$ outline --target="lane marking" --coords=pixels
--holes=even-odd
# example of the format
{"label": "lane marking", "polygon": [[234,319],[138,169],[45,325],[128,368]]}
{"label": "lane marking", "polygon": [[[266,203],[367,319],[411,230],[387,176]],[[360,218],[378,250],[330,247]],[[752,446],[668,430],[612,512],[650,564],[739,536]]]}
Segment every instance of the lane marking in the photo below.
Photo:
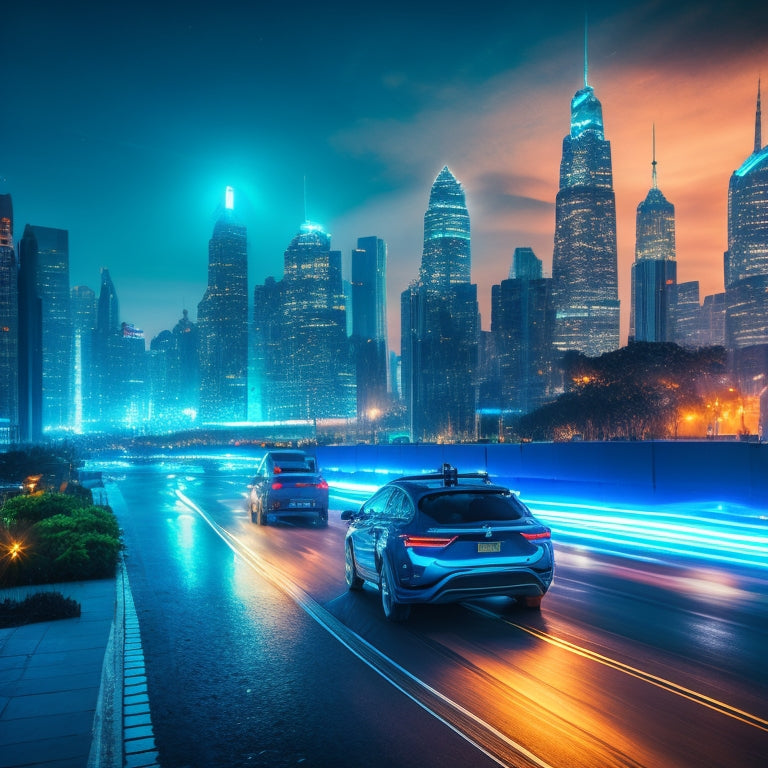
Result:
{"label": "lane marking", "polygon": [[661,677],[637,668],[531,627],[516,623],[497,613],[469,603],[462,603],[469,609],[479,614],[496,618],[515,628],[549,644],[574,654],[601,664],[682,697],[700,705],[764,731],[768,732],[768,721],[760,717]]}
{"label": "lane marking", "polygon": [[220,526],[190,499],[177,489],[176,496],[186,505],[202,517],[212,529],[233,552],[243,558],[250,567],[274,586],[288,595],[314,620],[358,658],[390,684],[489,758],[504,768],[524,768],[529,765],[538,768],[555,768],[459,704],[438,691],[391,659],[341,622],[300,587],[289,579],[277,568],[262,560],[239,538]]}

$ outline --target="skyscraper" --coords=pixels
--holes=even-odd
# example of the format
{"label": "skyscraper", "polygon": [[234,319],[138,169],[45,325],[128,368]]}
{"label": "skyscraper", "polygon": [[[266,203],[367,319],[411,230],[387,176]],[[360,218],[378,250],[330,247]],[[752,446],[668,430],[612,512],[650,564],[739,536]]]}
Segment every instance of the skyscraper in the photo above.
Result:
{"label": "skyscraper", "polygon": [[419,281],[401,294],[402,380],[412,440],[458,440],[475,438],[476,427],[478,343],[480,330],[476,285],[470,283],[470,222],[462,187],[446,166],[441,171],[433,183],[424,220],[424,242]]}
{"label": "skyscraper", "polygon": [[601,105],[587,79],[587,64],[585,47],[584,87],[575,93],[571,103],[570,133],[564,138],[560,171],[560,187],[556,200],[556,216],[553,261],[557,308],[556,321],[556,346],[562,351],[573,349],[594,357],[619,347],[619,313],[617,263],[615,197],[612,185],[612,171],[610,143],[605,140]]}
{"label": "skyscraper", "polygon": [[358,237],[357,248],[352,251],[351,273],[352,315],[352,330],[351,339],[356,370],[357,411],[358,419],[373,419],[386,409],[387,393],[387,356],[386,287],[386,244],[378,237]]}
{"label": "skyscraper", "polygon": [[631,290],[630,341],[670,342],[674,340],[674,305],[676,278],[675,241],[675,209],[658,188],[655,146],[655,127],[653,137],[652,185],[645,199],[638,205],[636,219],[636,239],[635,260],[631,272],[632,286]]}
{"label": "skyscraper", "polygon": [[248,327],[247,263],[247,240],[246,229],[235,217],[233,191],[229,186],[226,191],[225,205],[215,225],[209,244],[208,287],[198,307],[198,320],[200,359],[200,414],[203,422],[245,421],[247,417]]}
{"label": "skyscraper", "polygon": [[90,379],[90,398],[83,402],[83,420],[93,429],[102,428],[112,421],[113,385],[114,379],[113,360],[114,338],[120,334],[119,305],[118,297],[108,269],[102,268],[100,274],[100,288],[96,308],[96,321],[92,337],[92,367]]}
{"label": "skyscraper", "polygon": [[728,249],[724,256],[726,304],[726,337],[728,349],[739,350],[752,346],[768,344],[768,146],[762,148],[760,87],[758,83],[758,88],[753,152],[731,176],[728,195]]}
{"label": "skyscraper", "polygon": [[44,430],[68,429],[71,425],[73,362],[72,350],[73,336],[70,301],[68,235],[66,230],[40,226],[26,225],[24,237],[33,236],[37,250],[34,277],[34,290],[41,303],[42,398],[42,425]]}
{"label": "skyscraper", "polygon": [[424,243],[420,275],[421,284],[428,289],[444,290],[455,284],[470,283],[471,254],[470,249],[470,222],[463,189],[447,166],[444,166],[436,178],[431,188],[428,205],[424,218]]}
{"label": "skyscraper", "polygon": [[0,199],[0,446],[15,442],[18,438],[18,368],[19,362],[18,339],[18,266],[13,239],[13,217],[11,194],[1,194]]}
{"label": "skyscraper", "polygon": [[71,290],[71,305],[73,328],[73,429],[80,434],[85,428],[85,414],[93,400],[94,387],[93,382],[94,369],[93,364],[93,337],[96,325],[96,297],[94,291],[86,286],[74,286]]}
{"label": "skyscraper", "polygon": [[284,274],[279,294],[281,303],[280,356],[279,365],[284,373],[278,397],[271,396],[273,404],[279,403],[279,410],[272,418],[292,419],[352,418],[356,415],[355,373],[346,328],[346,306],[342,281],[341,252],[331,249],[330,236],[318,225],[305,222],[286,250],[284,256]]}

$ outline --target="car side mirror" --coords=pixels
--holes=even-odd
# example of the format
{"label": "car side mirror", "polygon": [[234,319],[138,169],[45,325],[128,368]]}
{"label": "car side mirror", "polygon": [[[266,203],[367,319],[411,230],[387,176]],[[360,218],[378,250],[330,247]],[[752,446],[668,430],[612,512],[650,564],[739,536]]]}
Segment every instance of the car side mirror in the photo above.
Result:
{"label": "car side mirror", "polygon": [[340,519],[343,521],[350,521],[354,519],[354,518],[358,516],[358,512],[353,510],[345,510],[341,512]]}

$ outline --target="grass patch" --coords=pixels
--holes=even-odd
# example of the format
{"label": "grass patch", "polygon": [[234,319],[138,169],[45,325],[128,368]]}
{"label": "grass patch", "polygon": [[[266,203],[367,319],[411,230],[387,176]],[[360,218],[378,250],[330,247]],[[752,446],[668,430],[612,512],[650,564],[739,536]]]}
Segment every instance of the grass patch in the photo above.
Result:
{"label": "grass patch", "polygon": [[81,614],[81,605],[72,598],[65,597],[62,593],[55,591],[35,593],[20,601],[9,599],[0,602],[0,628],[6,628],[20,626],[28,624],[68,618],[78,618]]}

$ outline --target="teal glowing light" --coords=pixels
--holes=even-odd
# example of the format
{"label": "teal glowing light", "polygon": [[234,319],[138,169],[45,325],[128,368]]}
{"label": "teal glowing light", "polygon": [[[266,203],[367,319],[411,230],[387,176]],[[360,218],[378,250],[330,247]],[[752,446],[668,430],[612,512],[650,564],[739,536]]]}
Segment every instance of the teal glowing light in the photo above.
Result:
{"label": "teal glowing light", "polygon": [[225,192],[225,208],[228,210],[234,210],[234,190],[231,186],[227,186]]}
{"label": "teal glowing light", "polygon": [[759,152],[756,152],[749,156],[739,169],[734,172],[737,177],[743,177],[753,170],[764,164],[768,167],[768,145]]}

